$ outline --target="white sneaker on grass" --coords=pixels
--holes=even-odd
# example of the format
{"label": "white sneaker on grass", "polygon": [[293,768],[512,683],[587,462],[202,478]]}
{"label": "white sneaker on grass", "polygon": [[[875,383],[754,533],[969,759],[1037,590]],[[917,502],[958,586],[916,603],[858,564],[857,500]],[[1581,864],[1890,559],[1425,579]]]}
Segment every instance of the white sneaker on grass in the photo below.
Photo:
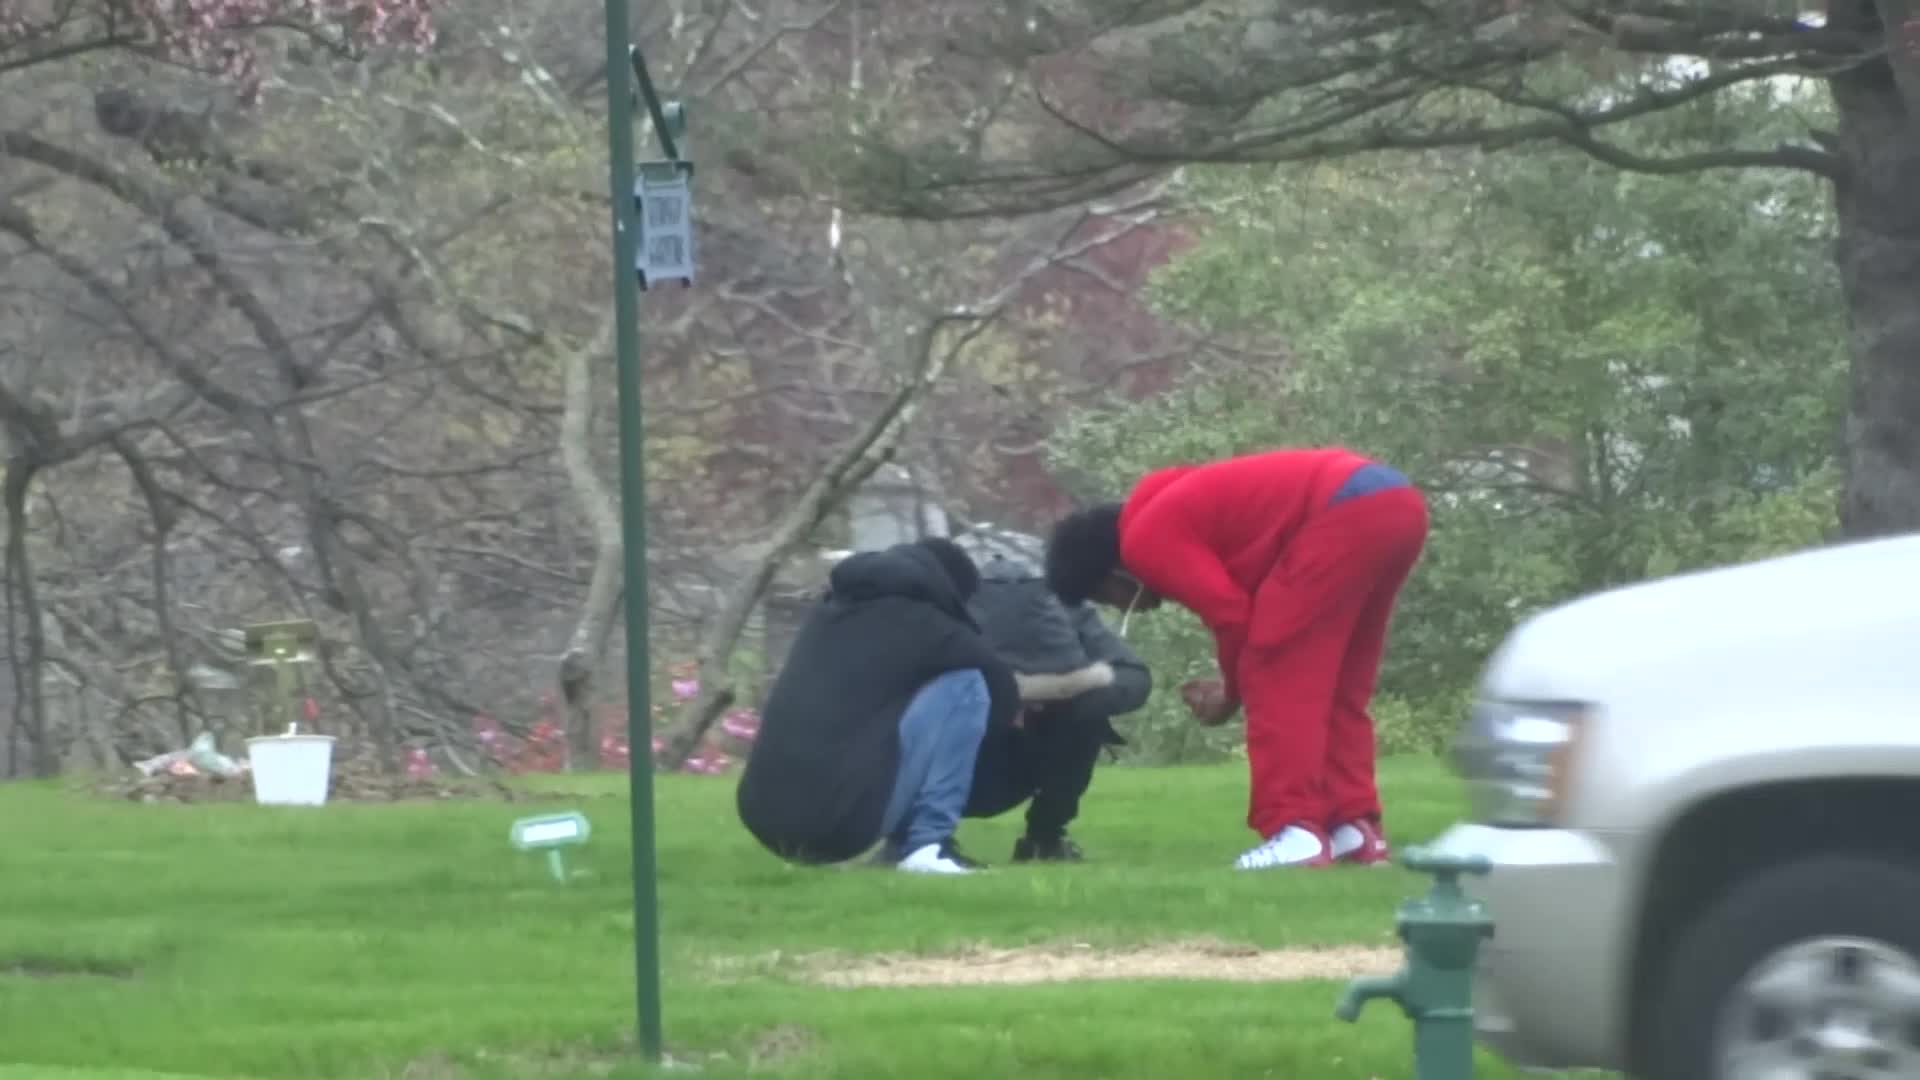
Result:
{"label": "white sneaker on grass", "polygon": [[946,874],[966,874],[982,868],[980,864],[961,853],[950,840],[946,842],[927,844],[909,853],[896,864],[897,869],[908,872]]}
{"label": "white sneaker on grass", "polygon": [[1317,830],[1306,826],[1292,825],[1240,855],[1234,865],[1241,870],[1263,870],[1296,867],[1325,867],[1332,863],[1329,841]]}
{"label": "white sneaker on grass", "polygon": [[1336,862],[1373,866],[1389,866],[1392,861],[1390,848],[1378,825],[1370,820],[1362,819],[1338,826],[1331,834],[1330,845],[1333,857]]}

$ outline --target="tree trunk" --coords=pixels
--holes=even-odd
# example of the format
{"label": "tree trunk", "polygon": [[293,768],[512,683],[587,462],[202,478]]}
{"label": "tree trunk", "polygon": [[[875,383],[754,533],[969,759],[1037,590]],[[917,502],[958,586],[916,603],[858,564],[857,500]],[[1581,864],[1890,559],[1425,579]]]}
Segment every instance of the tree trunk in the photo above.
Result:
{"label": "tree trunk", "polygon": [[[593,767],[599,754],[591,722],[595,679],[603,665],[624,591],[624,538],[616,498],[594,467],[591,449],[592,375],[594,364],[610,347],[614,326],[609,317],[591,344],[571,354],[565,361],[564,406],[559,438],[562,461],[577,503],[592,528],[596,552],[588,593],[558,668],[558,687],[566,718],[567,766],[572,772]],[[635,746],[630,753],[648,752]]]}
{"label": "tree trunk", "polygon": [[189,675],[187,662],[171,616],[172,603],[167,549],[170,536],[178,521],[178,516],[153,472],[129,438],[115,438],[111,444],[128,469],[148,509],[152,532],[149,543],[152,602],[157,631],[162,640],[175,690],[173,702],[180,745],[188,745],[197,735],[196,713],[203,717],[204,709],[198,707],[198,693]]}
{"label": "tree trunk", "polygon": [[[726,669],[749,618],[777,572],[820,523],[868,477],[894,455],[925,398],[953,362],[994,322],[1035,275],[1118,240],[1157,217],[1157,193],[1142,198],[1134,207],[1101,212],[1116,224],[1075,241],[1096,212],[1086,211],[1061,233],[1058,247],[1003,283],[983,304],[956,307],[900,322],[905,378],[886,403],[835,456],[779,520],[766,553],[740,583],[730,590],[726,603],[702,639],[697,655],[700,689],[665,739],[655,766],[670,771],[681,767],[719,716],[733,701],[736,693],[726,677]],[[878,315],[882,311],[895,318],[912,309],[878,303],[849,275],[850,291]]]}
{"label": "tree trunk", "polygon": [[1838,228],[1836,257],[1851,321],[1851,399],[1846,432],[1846,477],[1841,516],[1842,534],[1848,538],[1867,538],[1920,530],[1920,118],[1920,100],[1906,100],[1889,64],[1882,59],[1830,80],[1840,119],[1840,143],[1848,168],[1836,185]]}
{"label": "tree trunk", "polygon": [[716,720],[735,701],[737,693],[725,675],[744,627],[779,570],[820,524],[873,472],[891,458],[924,399],[956,356],[986,324],[981,320],[943,347],[939,333],[950,317],[941,317],[918,327],[909,337],[910,377],[814,479],[776,525],[770,546],[743,581],[734,586],[700,644],[697,655],[700,689],[664,740],[655,765],[668,771],[681,768]]}
{"label": "tree trunk", "polygon": [[911,422],[922,396],[930,389],[946,365],[943,357],[897,394],[811,483],[776,526],[771,544],[742,582],[735,585],[701,641],[696,658],[700,690],[669,733],[665,734],[656,766],[669,770],[681,768],[720,715],[735,702],[737,694],[727,677],[727,668],[750,616],[784,563],[857,486],[892,455],[902,433]]}
{"label": "tree trunk", "polygon": [[[15,459],[6,470],[3,497],[7,526],[5,563],[10,615],[9,630],[19,716],[23,718],[27,738],[32,744],[31,767],[35,776],[48,777],[58,774],[62,755],[57,735],[49,721],[45,697],[45,615],[38,597],[28,542],[27,501],[38,467],[30,461]],[[20,623],[24,623],[24,634],[17,632]]]}

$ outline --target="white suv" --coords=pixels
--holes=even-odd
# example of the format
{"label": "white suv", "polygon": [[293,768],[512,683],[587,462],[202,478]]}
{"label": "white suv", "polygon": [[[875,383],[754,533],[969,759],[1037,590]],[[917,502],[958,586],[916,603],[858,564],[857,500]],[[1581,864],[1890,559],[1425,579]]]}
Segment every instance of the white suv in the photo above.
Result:
{"label": "white suv", "polygon": [[1621,1069],[1655,1080],[1854,1080],[1920,1076],[1920,536],[1832,547],[1600,593],[1543,613],[1518,627],[1489,662],[1476,711],[1457,741],[1456,760],[1472,791],[1472,820],[1445,833],[1438,850],[1489,857],[1493,874],[1470,884],[1496,920],[1477,981],[1480,1038],[1520,1066]]}

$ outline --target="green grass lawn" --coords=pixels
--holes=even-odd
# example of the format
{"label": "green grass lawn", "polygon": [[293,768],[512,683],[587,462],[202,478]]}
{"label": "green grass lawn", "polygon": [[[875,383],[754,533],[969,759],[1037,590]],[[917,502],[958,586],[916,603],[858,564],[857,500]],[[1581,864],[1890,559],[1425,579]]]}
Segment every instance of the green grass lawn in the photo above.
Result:
{"label": "green grass lawn", "polygon": [[[158,1080],[183,1077],[412,1078],[641,1076],[627,1049],[633,1028],[632,949],[624,777],[542,777],[549,794],[528,801],[332,806],[320,811],[106,802],[46,784],[0,787],[0,1080]],[[1102,946],[1203,937],[1268,946],[1390,941],[1394,906],[1425,881],[1395,869],[1242,875],[1228,865],[1245,843],[1243,767],[1101,770],[1075,833],[1096,861],[1078,866],[1004,868],[958,880],[872,870],[794,870],[758,850],[733,818],[731,778],[663,777],[657,801],[669,1052],[706,1075],[1008,1077],[1410,1078],[1410,1025],[1382,1004],[1352,1027],[1330,1017],[1340,983],[1259,984],[1163,981],[924,989],[827,989],[800,978],[803,959],[825,952],[935,951],[978,944],[1079,943]],[[1402,759],[1383,766],[1393,837],[1401,844],[1435,835],[1458,813],[1456,786],[1435,762]],[[589,875],[562,889],[505,841],[514,817],[573,806],[588,814],[596,833],[574,862]],[[988,861],[1003,861],[1020,824],[1016,816],[964,827],[962,844]],[[1511,1075],[1489,1062],[1482,1077]]]}

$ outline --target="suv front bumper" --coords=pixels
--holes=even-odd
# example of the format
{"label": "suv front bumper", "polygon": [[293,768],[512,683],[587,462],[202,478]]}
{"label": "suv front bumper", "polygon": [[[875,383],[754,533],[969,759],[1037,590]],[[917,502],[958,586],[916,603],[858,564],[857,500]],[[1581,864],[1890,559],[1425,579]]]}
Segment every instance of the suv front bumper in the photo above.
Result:
{"label": "suv front bumper", "polygon": [[1466,879],[1462,885],[1485,903],[1494,922],[1494,937],[1484,945],[1476,978],[1475,1022],[1478,1038],[1517,1066],[1552,1069],[1622,1069],[1626,1058],[1621,986],[1629,967],[1631,937],[1627,930],[1625,877],[1613,851],[1588,833],[1548,829],[1506,829],[1462,823],[1445,832],[1429,849],[1449,854],[1485,856],[1494,867],[1487,877]]}

